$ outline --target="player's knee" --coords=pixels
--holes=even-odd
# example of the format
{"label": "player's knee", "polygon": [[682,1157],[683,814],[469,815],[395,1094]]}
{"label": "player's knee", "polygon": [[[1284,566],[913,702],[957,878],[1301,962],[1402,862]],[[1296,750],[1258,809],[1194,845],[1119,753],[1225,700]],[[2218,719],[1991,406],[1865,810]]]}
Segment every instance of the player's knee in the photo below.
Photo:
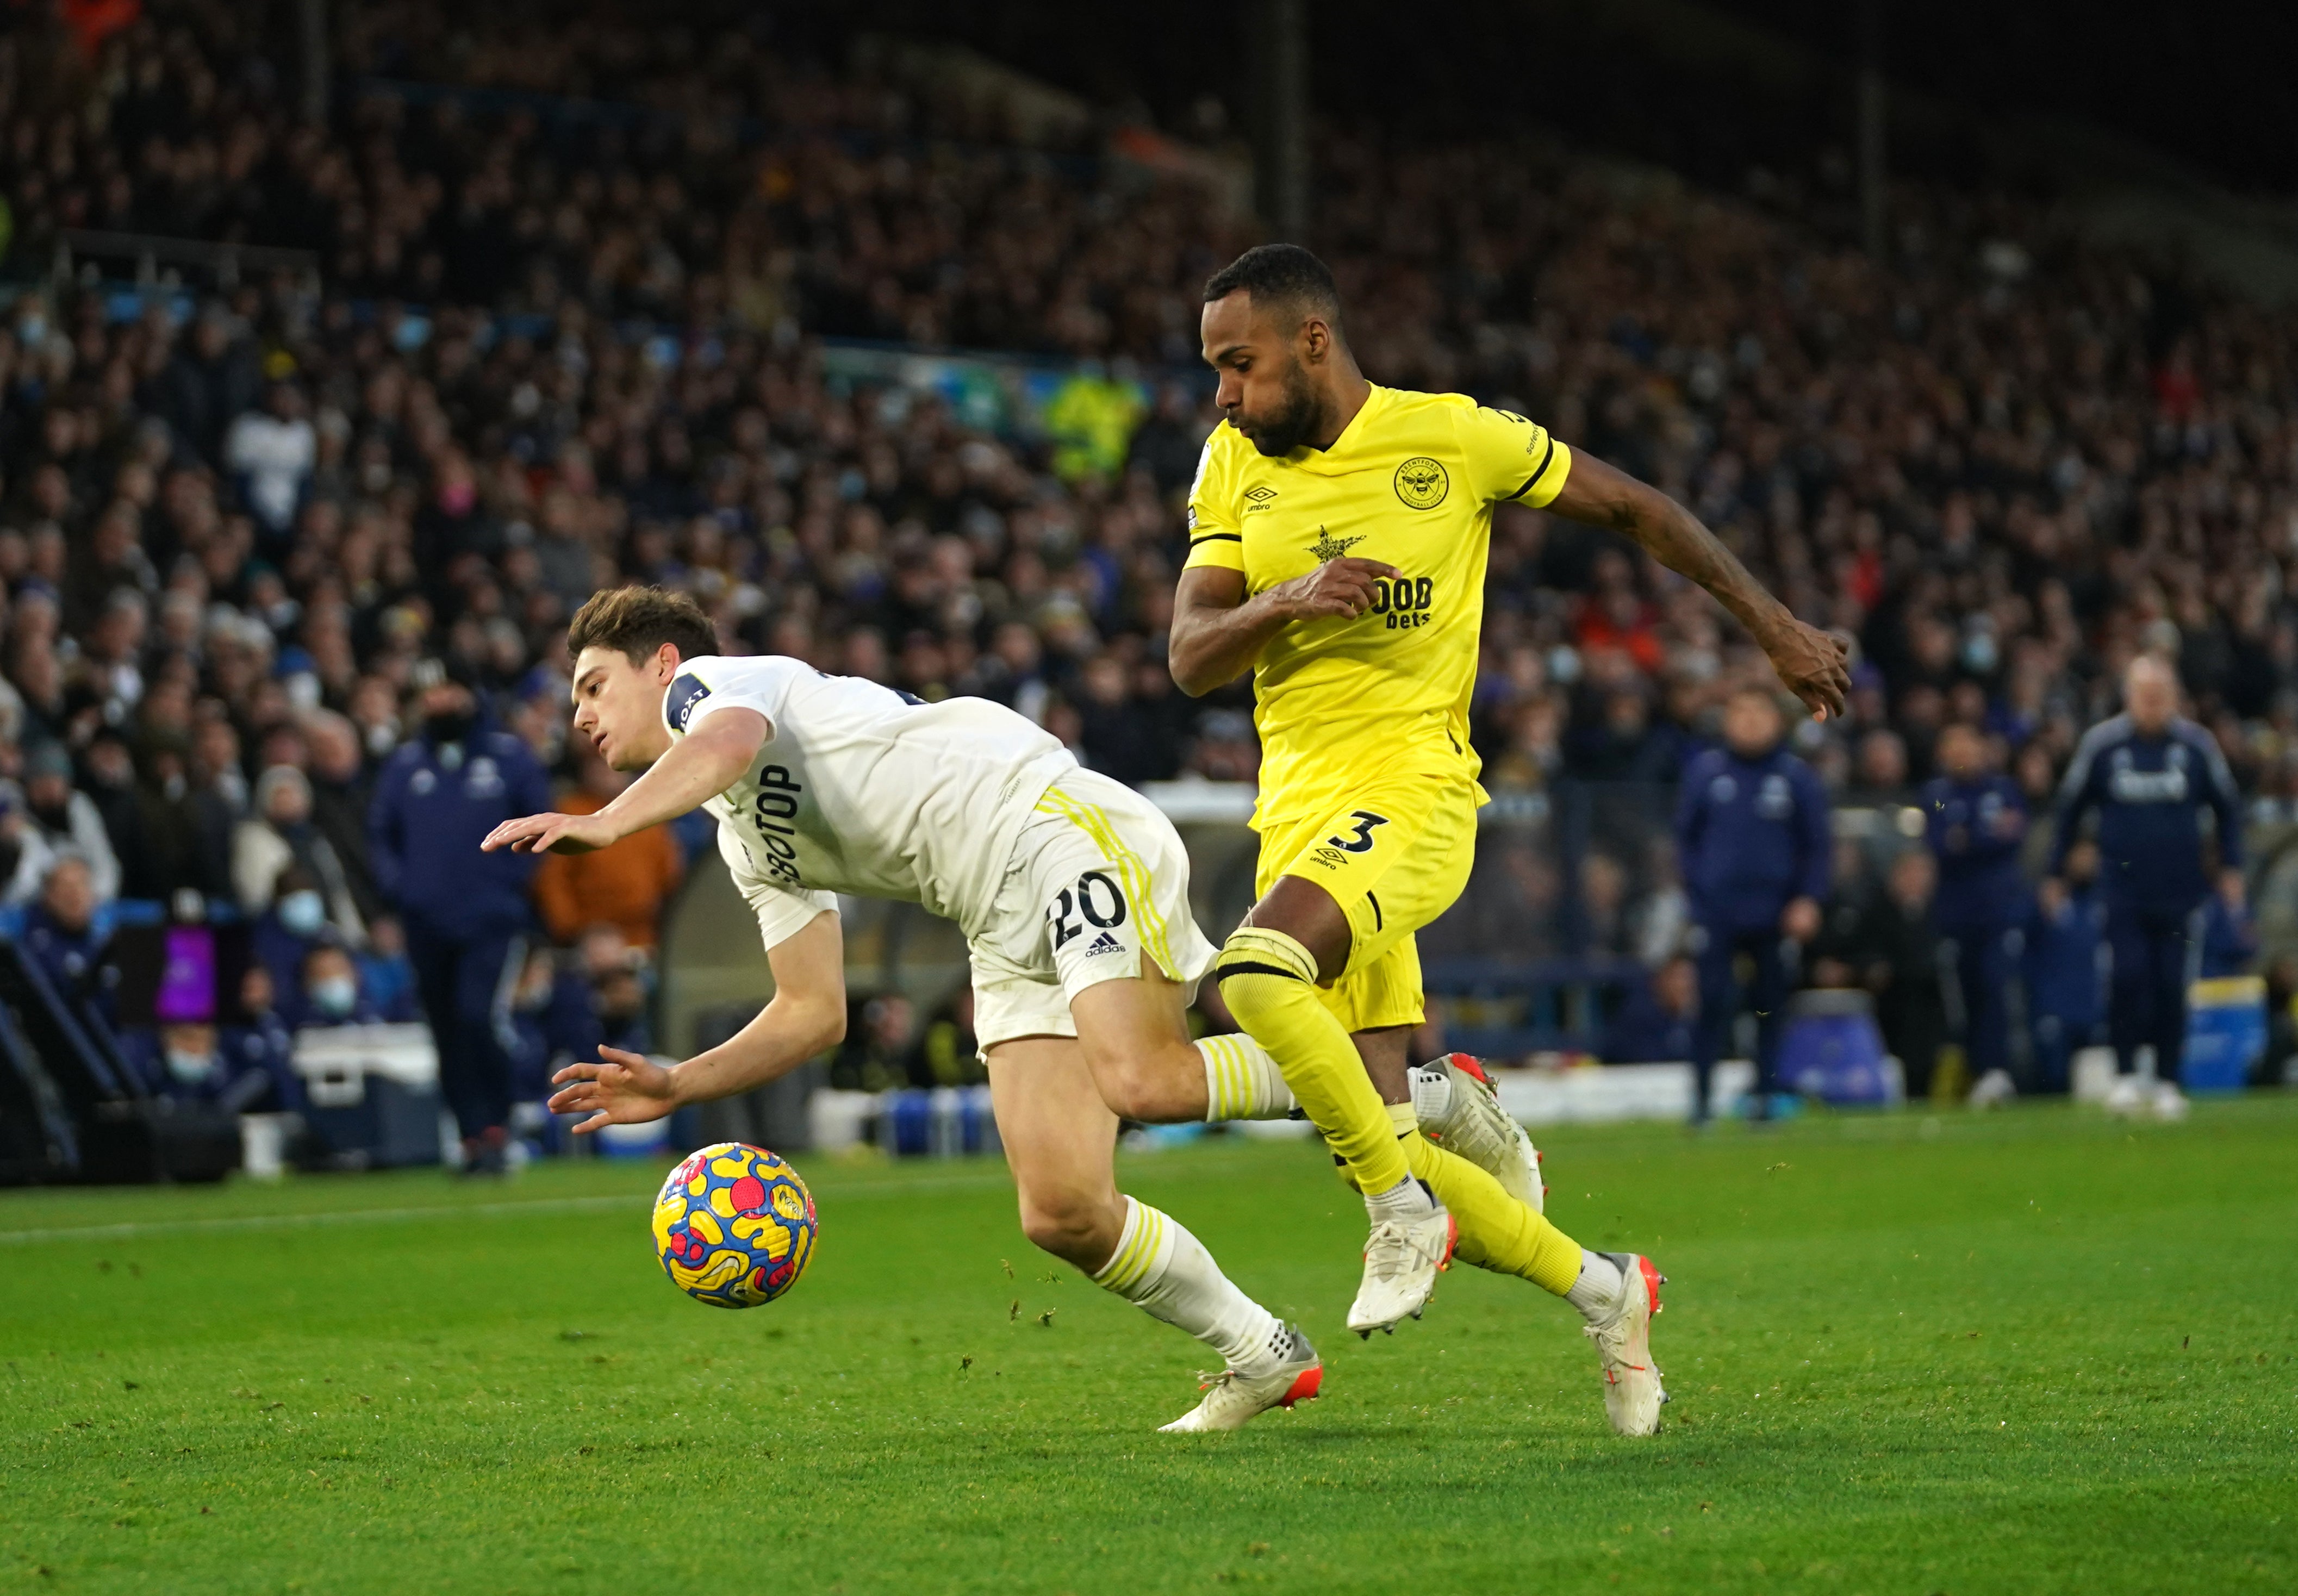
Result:
{"label": "player's knee", "polygon": [[1115,1238],[1108,1204],[1080,1192],[1053,1192],[1025,1196],[1021,1206],[1021,1221],[1025,1235],[1033,1245],[1054,1255],[1086,1267],[1095,1267],[1104,1260]]}
{"label": "player's knee", "polygon": [[1271,1013],[1300,991],[1312,988],[1318,971],[1317,960],[1308,948],[1287,933],[1248,924],[1238,928],[1225,943],[1213,972],[1223,997],[1238,1021],[1250,1031],[1257,1018]]}
{"label": "player's knee", "polygon": [[1203,1055],[1185,1041],[1168,1046],[1137,1045],[1115,1053],[1088,1056],[1095,1083],[1108,1108],[1120,1117],[1147,1124],[1166,1123],[1201,1118],[1204,1082]]}
{"label": "player's knee", "polygon": [[1106,1105],[1120,1118],[1149,1123],[1161,1120],[1155,1073],[1139,1054],[1131,1053],[1094,1061],[1095,1079]]}

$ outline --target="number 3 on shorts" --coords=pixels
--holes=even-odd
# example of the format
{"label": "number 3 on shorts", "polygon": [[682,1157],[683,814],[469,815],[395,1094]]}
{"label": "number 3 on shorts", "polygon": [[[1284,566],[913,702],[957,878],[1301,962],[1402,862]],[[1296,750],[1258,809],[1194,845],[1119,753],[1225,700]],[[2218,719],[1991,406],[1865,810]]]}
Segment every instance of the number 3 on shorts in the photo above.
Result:
{"label": "number 3 on shorts", "polygon": [[1108,929],[1123,925],[1128,914],[1125,897],[1114,881],[1103,871],[1094,870],[1082,873],[1074,889],[1062,888],[1054,904],[1048,906],[1047,917],[1052,923],[1053,947],[1056,951],[1082,931],[1084,928],[1070,922],[1073,913],[1095,928]]}
{"label": "number 3 on shorts", "polygon": [[1352,836],[1348,838],[1336,835],[1328,839],[1329,843],[1348,852],[1360,854],[1368,851],[1373,847],[1372,828],[1387,823],[1387,817],[1367,811],[1353,811],[1352,818],[1356,822]]}

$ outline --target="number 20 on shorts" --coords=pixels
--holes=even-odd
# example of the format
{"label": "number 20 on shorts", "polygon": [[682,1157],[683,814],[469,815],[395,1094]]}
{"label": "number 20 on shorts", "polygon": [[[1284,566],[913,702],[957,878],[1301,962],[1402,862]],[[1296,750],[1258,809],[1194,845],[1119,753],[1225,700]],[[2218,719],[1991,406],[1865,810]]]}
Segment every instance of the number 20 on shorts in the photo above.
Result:
{"label": "number 20 on shorts", "polygon": [[1083,931],[1085,927],[1070,922],[1073,913],[1094,928],[1109,929],[1124,924],[1128,911],[1122,891],[1106,872],[1095,869],[1082,873],[1073,889],[1062,888],[1046,913],[1053,927],[1053,945],[1055,951]]}

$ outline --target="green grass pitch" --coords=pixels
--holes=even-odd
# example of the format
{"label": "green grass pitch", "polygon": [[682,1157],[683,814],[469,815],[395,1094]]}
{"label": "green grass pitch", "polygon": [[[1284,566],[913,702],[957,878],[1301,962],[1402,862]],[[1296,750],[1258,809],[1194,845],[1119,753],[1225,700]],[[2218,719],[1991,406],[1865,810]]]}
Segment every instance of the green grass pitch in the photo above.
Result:
{"label": "green grass pitch", "polygon": [[1985,1116],[1831,1118],[1693,1141],[1663,1127],[1557,1129],[1549,1138],[1552,1212],[1590,1245],[1647,1249],[1673,1277],[1655,1341],[1675,1399],[1657,1441],[1622,1442],[1605,1428],[1592,1358],[1567,1310],[1525,1284],[1454,1269],[1425,1321],[1366,1345],[1342,1332],[1364,1221],[1310,1145],[1219,1142],[1123,1161],[1128,1187],[1191,1224],[1245,1287],[1304,1324],[1329,1359],[1325,1400],[1226,1437],[1153,1434],[1192,1402],[1198,1349],[1027,1248],[996,1164],[852,1167],[802,1158],[823,1216],[818,1259],[786,1302],[737,1314],[690,1303],[657,1271],[644,1223],[658,1167],[583,1161],[479,1190],[427,1173],[208,1189],[0,1195],[0,1591],[974,1592],[2292,1591],[2298,1566],[2298,1100],[2202,1105],[2185,1126],[2126,1126],[2062,1106]]}

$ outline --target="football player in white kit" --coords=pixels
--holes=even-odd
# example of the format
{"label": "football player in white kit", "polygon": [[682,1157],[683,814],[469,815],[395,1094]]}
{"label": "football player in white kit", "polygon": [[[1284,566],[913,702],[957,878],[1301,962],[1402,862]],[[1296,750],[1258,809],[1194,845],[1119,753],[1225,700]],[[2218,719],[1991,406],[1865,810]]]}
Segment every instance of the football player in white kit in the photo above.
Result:
{"label": "football player in white kit", "polygon": [[[720,657],[712,624],[693,600],[657,588],[628,587],[595,594],[571,623],[575,724],[613,767],[646,773],[597,814],[531,815],[499,825],[483,848],[585,852],[702,806],[717,818],[720,850],[758,920],[776,992],[756,1019],[724,1044],[669,1069],[615,1048],[558,1072],[553,1112],[591,1113],[578,1129],[662,1118],[682,1104],[740,1093],[788,1071],[843,1038],[847,1010],[837,893],[913,901],[957,922],[969,938],[976,1026],[1025,1232],[1033,1243],[1222,1354],[1199,1404],[1166,1430],[1222,1430],[1318,1393],[1322,1363],[1306,1337],[1244,1295],[1181,1224],[1117,1190],[1112,1155],[1119,1115],[1146,1121],[1285,1117],[1294,1106],[1274,1061],[1246,1036],[1189,1039],[1186,1008],[1217,955],[1189,911],[1187,858],[1169,821],[1131,789],[1079,766],[1057,740],[1012,709],[976,698],[928,704],[864,679],[830,676],[795,658]],[[1459,1089],[1456,1137],[1537,1187],[1527,1142],[1497,1130],[1489,1096]]]}

